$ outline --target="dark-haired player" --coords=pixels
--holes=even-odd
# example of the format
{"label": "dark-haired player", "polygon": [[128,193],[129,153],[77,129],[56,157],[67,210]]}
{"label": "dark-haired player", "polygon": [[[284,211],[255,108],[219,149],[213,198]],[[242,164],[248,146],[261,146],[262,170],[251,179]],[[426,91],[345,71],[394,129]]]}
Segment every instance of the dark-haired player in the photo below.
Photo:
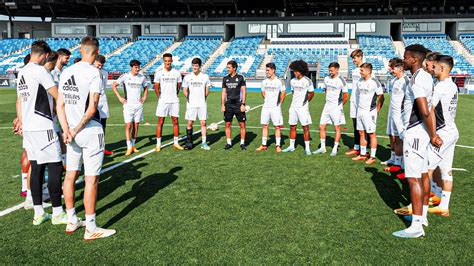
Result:
{"label": "dark-haired player", "polygon": [[[139,152],[135,146],[140,122],[143,121],[143,107],[148,95],[148,88],[146,78],[145,76],[139,73],[141,63],[137,60],[130,60],[130,72],[120,76],[118,80],[113,83],[112,88],[118,99],[123,105],[123,111],[125,126],[125,131],[127,147],[127,151],[125,155],[128,156],[135,152]],[[123,83],[125,97],[122,97],[118,91],[117,86],[121,85]]]}
{"label": "dark-haired player", "polygon": [[71,53],[70,51],[64,48],[61,48],[56,51],[58,55],[58,59],[57,60],[54,68],[51,72],[52,77],[53,75],[53,79],[58,85],[60,77],[60,76],[64,67],[64,66],[68,65],[70,59]]}
{"label": "dark-haired player", "polygon": [[161,144],[162,130],[165,118],[166,116],[171,116],[173,127],[173,133],[174,137],[173,142],[173,148],[176,150],[181,150],[185,149],[179,144],[179,124],[178,120],[179,116],[179,100],[178,96],[182,80],[181,73],[172,67],[172,54],[166,52],[163,56],[163,69],[157,69],[154,76],[154,87],[155,93],[158,99],[158,103],[156,113],[158,120],[156,128],[156,134],[157,140],[155,152],[161,151]]}
{"label": "dark-haired player", "polygon": [[333,148],[330,155],[332,156],[336,156],[341,135],[341,130],[340,126],[343,122],[342,119],[344,117],[343,110],[343,106],[346,102],[348,98],[348,92],[345,79],[340,76],[338,72],[340,66],[336,61],[329,64],[329,72],[330,76],[324,78],[324,84],[325,88],[326,100],[321,116],[319,130],[320,128],[320,148],[312,153],[317,154],[321,154],[326,152],[326,124],[333,124],[335,129],[335,140]]}
{"label": "dark-haired player", "polygon": [[428,147],[430,142],[437,147],[441,147],[443,142],[440,137],[436,134],[436,128],[435,119],[429,109],[428,103],[431,99],[433,87],[433,80],[430,74],[423,69],[423,62],[427,53],[427,49],[424,46],[417,44],[406,46],[404,54],[404,62],[406,67],[412,74],[409,85],[405,93],[402,112],[405,130],[402,137],[403,141],[405,175],[408,180],[412,205],[412,221],[410,227],[393,233],[394,236],[405,238],[417,238],[425,235],[423,225],[427,225],[426,215],[428,211],[428,197],[425,198],[424,191],[426,187],[430,187],[428,175],[422,177],[423,173],[427,172],[428,164]]}
{"label": "dark-haired player", "polygon": [[275,128],[276,152],[281,152],[281,128],[283,125],[283,119],[281,107],[286,95],[286,88],[280,79],[275,75],[276,67],[275,63],[266,63],[266,79],[262,81],[261,88],[261,92],[264,99],[264,102],[261,115],[262,133],[262,145],[255,151],[264,151],[268,149],[267,143],[268,137],[268,125],[271,120]]}
{"label": "dark-haired player", "polygon": [[[30,59],[28,64],[19,71],[17,82],[17,113],[18,121],[15,130],[23,134],[23,147],[26,149],[31,166],[31,172],[30,183],[33,202],[34,215],[33,224],[39,225],[51,219],[54,224],[65,224],[67,221],[66,215],[63,210],[61,197],[62,193],[61,184],[61,177],[63,170],[61,155],[61,150],[58,136],[54,131],[54,127],[52,106],[48,94],[56,100],[58,97],[58,89],[52,77],[42,65],[52,52],[47,43],[43,41],[36,41],[31,45]],[[50,195],[53,208],[53,212],[52,216],[44,211],[42,203],[43,192],[42,187],[46,167],[49,173],[48,184],[48,188]]]}
{"label": "dark-haired player", "polygon": [[296,129],[298,122],[302,125],[304,135],[305,149],[305,155],[311,155],[310,144],[310,135],[309,126],[312,122],[309,110],[309,103],[314,96],[314,85],[310,78],[306,76],[309,72],[308,65],[304,60],[298,60],[292,62],[289,67],[293,72],[295,77],[290,82],[293,93],[292,102],[289,111],[290,137],[290,145],[282,152],[291,152],[295,151]]}
{"label": "dark-haired player", "polygon": [[241,150],[246,150],[247,148],[245,144],[246,126],[245,101],[246,99],[246,81],[244,76],[237,73],[238,63],[232,60],[227,63],[228,76],[223,77],[221,103],[221,111],[224,112],[225,129],[226,139],[226,146],[223,148],[227,150],[232,148],[231,129],[233,117],[235,116],[239,122],[240,130],[240,146]]}
{"label": "dark-haired player", "polygon": [[201,72],[202,59],[198,58],[194,58],[192,61],[192,72],[185,76],[183,82],[183,93],[187,100],[185,119],[188,120],[187,129],[187,137],[185,147],[185,149],[192,149],[193,141],[193,124],[197,117],[200,121],[202,141],[201,148],[205,150],[210,150],[210,148],[207,144],[206,139],[207,104],[206,100],[210,91],[211,83],[208,75]]}

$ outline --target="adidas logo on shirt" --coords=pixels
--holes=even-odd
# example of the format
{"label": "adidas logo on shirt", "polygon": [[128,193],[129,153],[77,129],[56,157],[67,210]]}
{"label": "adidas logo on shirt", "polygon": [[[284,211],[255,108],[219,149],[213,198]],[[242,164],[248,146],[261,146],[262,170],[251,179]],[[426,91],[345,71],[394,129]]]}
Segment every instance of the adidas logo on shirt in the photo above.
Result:
{"label": "adidas logo on shirt", "polygon": [[79,90],[76,84],[76,82],[73,74],[69,80],[64,84],[63,89],[65,91],[71,91],[78,92]]}

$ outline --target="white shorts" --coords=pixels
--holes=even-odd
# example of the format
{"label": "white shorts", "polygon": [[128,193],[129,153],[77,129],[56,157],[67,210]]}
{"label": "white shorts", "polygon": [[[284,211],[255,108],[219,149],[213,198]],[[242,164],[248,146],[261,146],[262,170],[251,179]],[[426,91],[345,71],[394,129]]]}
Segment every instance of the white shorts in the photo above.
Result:
{"label": "white shorts", "polygon": [[408,129],[405,133],[403,145],[404,157],[405,176],[408,178],[421,178],[422,174],[427,172],[428,168],[428,148],[430,141],[429,135],[422,125],[419,125],[412,128]]}
{"label": "white shorts", "polygon": [[109,116],[109,109],[106,95],[105,94],[100,96],[98,105],[98,109],[100,116],[101,119],[108,118]]}
{"label": "white shorts", "polygon": [[350,101],[349,104],[350,102],[350,118],[357,118],[357,107],[355,102]]}
{"label": "white shorts", "polygon": [[341,118],[340,122],[341,121],[340,125],[345,125],[346,123],[344,111],[343,106],[340,106],[341,113],[341,117],[340,120]]}
{"label": "white shorts", "polygon": [[428,151],[428,169],[433,170],[438,167],[448,170],[446,171],[451,171],[453,162],[455,146],[459,137],[458,133],[454,133],[450,134],[446,132],[442,133],[438,132],[439,135],[443,141],[443,145],[439,148],[437,148],[430,144]]}
{"label": "white shorts", "polygon": [[307,104],[306,106],[302,107],[290,107],[289,112],[289,124],[292,125],[297,125],[299,121],[302,126],[306,126],[312,124],[312,121],[308,106]]}
{"label": "white shorts", "polygon": [[378,112],[375,110],[368,112],[360,112],[360,110],[357,114],[357,130],[365,130],[367,134],[368,133],[375,133],[376,129],[377,113]]}
{"label": "white shorts", "polygon": [[320,122],[321,125],[332,124],[336,126],[342,124],[342,118],[344,118],[344,115],[340,107],[333,108],[329,108],[325,106],[321,115]]}
{"label": "white shorts", "polygon": [[57,133],[53,130],[44,130],[42,131],[23,131],[23,147],[27,152],[28,159],[33,161],[37,161],[38,165],[39,164],[62,162],[61,151],[59,140]]}
{"label": "white shorts", "polygon": [[101,171],[104,154],[105,141],[103,131],[101,127],[96,127],[92,128],[86,128],[77,134],[74,140],[67,145],[66,171],[80,171],[82,162],[84,165],[84,174],[87,176],[98,176]]}
{"label": "white shorts", "polygon": [[179,103],[164,103],[158,102],[158,104],[156,112],[156,116],[159,117],[165,117],[169,116],[174,117],[179,117]]}
{"label": "white shorts", "polygon": [[123,107],[124,122],[126,123],[130,123],[133,122],[138,123],[143,121],[143,105],[131,105],[125,104]]}
{"label": "white shorts", "polygon": [[391,112],[389,112],[387,122],[387,129],[386,134],[389,135],[398,137],[403,133],[398,130],[401,129],[403,130],[403,123],[401,118],[399,119],[394,119],[394,118]]}
{"label": "white shorts", "polygon": [[261,121],[260,121],[262,125],[268,125],[270,121],[271,120],[274,126],[282,126],[283,124],[283,118],[282,114],[281,107],[264,107],[263,109],[262,107],[261,117]]}
{"label": "white shorts", "polygon": [[208,115],[207,112],[207,106],[203,106],[205,107],[188,107],[186,108],[185,119],[189,121],[195,121],[197,117],[200,121],[204,121],[207,120]]}

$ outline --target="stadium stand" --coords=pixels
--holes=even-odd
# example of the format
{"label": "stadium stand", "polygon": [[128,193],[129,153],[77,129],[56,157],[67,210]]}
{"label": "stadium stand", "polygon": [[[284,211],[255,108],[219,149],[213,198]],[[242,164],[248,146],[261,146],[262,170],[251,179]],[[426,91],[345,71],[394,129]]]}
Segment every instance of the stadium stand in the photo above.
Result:
{"label": "stadium stand", "polygon": [[27,48],[34,40],[35,39],[0,39],[0,57],[3,57],[8,55],[19,51],[20,50]]}
{"label": "stadium stand", "polygon": [[224,54],[218,56],[208,69],[208,74],[211,76],[220,77],[227,74],[226,67],[226,63],[230,60],[235,60],[239,65],[238,72],[247,76],[248,77],[253,77],[256,75],[256,71],[258,67],[264,58],[264,54],[258,54],[257,50],[263,39],[262,35],[257,37],[251,36],[253,37],[245,37],[235,38],[230,45],[225,51]]}
{"label": "stadium stand", "polygon": [[[389,60],[394,57],[398,57],[395,51],[391,37],[387,36],[371,35],[358,35],[357,39],[359,46],[364,52],[364,56],[366,61],[372,63],[375,75],[382,75],[387,74],[387,68]],[[349,70],[352,71],[355,67],[352,61],[353,60],[349,60]]]}
{"label": "stadium stand", "polygon": [[104,68],[107,72],[128,72],[130,68],[129,65],[130,60],[134,59],[138,59],[144,65],[154,58],[156,55],[161,53],[168,47],[173,43],[173,37],[139,37],[134,43],[122,51],[114,54],[107,59],[107,63]]}
{"label": "stadium stand", "polygon": [[[218,48],[222,41],[222,37],[218,36],[200,37],[195,37],[189,36],[184,38],[184,41],[172,52],[173,56],[173,61],[172,66],[184,73],[191,71],[191,62],[193,58],[198,57],[202,60],[203,64],[207,61],[211,54]],[[162,58],[148,69],[150,73],[154,72],[157,68],[161,68],[163,63]]]}
{"label": "stadium stand", "polygon": [[462,34],[459,39],[464,46],[469,52],[472,55],[474,55],[474,34]]}
{"label": "stadium stand", "polygon": [[447,35],[443,34],[412,34],[408,35],[403,35],[404,39],[405,46],[418,43],[423,45],[430,50],[435,51],[452,56],[455,62],[455,65],[452,71],[452,74],[465,74],[474,75],[474,68],[464,57],[464,56],[458,53],[449,42]]}
{"label": "stadium stand", "polygon": [[[105,37],[100,37],[102,38],[97,38],[99,39],[100,47],[100,53],[104,55],[109,55],[119,48],[120,47],[129,42],[130,40],[129,38],[125,38],[109,37],[111,38]],[[79,49],[77,49],[72,51],[71,59],[77,58],[81,57]],[[71,62],[72,64],[72,59]]]}

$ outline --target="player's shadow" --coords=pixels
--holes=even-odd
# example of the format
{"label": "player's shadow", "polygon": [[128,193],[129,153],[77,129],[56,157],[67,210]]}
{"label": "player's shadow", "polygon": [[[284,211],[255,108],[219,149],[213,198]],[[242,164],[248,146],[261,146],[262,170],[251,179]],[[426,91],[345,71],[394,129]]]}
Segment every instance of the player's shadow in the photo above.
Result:
{"label": "player's shadow", "polygon": [[223,138],[225,138],[225,132],[224,130],[220,130],[220,131],[209,134],[207,134],[207,141],[209,146],[211,146]]}
{"label": "player's shadow", "polygon": [[[113,161],[113,159],[124,156],[124,152],[125,153],[127,148],[126,145],[126,141],[127,140],[123,139],[116,142],[111,143],[107,143],[106,146],[107,149],[114,152],[114,154],[109,156],[107,154],[104,158],[103,164]],[[156,137],[153,133],[152,135],[141,136],[137,137],[137,149],[147,148],[148,147],[154,145],[156,145]],[[167,135],[162,137],[162,142],[165,142],[172,139],[174,135],[170,134],[172,135]]]}
{"label": "player's shadow", "polygon": [[[408,184],[403,180],[401,187],[395,180],[395,178],[390,175],[383,172],[379,172],[377,168],[372,167],[368,167],[364,169],[372,175],[371,179],[379,195],[386,205],[392,210],[400,208],[402,206],[406,206],[410,203],[409,198]],[[407,225],[411,224],[401,216],[397,215],[399,219]]]}
{"label": "player's shadow", "polygon": [[176,173],[183,169],[183,167],[179,166],[171,169],[167,172],[163,173],[156,173],[148,176],[138,181],[133,185],[132,189],[111,202],[97,209],[96,213],[99,214],[113,207],[129,200],[133,199],[126,207],[104,224],[105,229],[106,228],[114,224],[126,216],[132,211],[146,202],[162,189],[168,186],[175,181],[179,177]]}
{"label": "player's shadow", "polygon": [[353,148],[354,144],[354,137],[352,137],[346,134],[341,134],[342,144],[343,145],[345,146],[349,149]]}
{"label": "player's shadow", "polygon": [[[125,185],[127,181],[140,179],[142,174],[141,170],[139,169],[148,165],[148,163],[143,163],[144,158],[138,158],[138,159],[130,163],[107,172],[101,175],[98,188],[97,203],[101,200],[112,193],[121,186]],[[80,195],[76,196],[76,201],[83,199],[84,192],[82,189]],[[76,185],[76,191],[85,187],[85,181],[79,185]],[[84,206],[80,205],[77,209],[77,212],[84,210]]]}
{"label": "player's shadow", "polygon": [[[268,141],[267,142],[267,146],[270,146],[274,144],[276,145],[276,141],[274,133],[273,135],[269,135]],[[285,136],[282,132],[281,137],[281,144],[280,142],[281,147],[285,146],[285,141],[289,138],[286,134]]]}
{"label": "player's shadow", "polygon": [[[246,131],[245,144],[247,146],[248,146],[256,139],[257,135],[252,131]],[[235,145],[239,146],[240,144],[240,129],[238,129],[238,131],[233,130],[234,136],[233,141],[232,139],[232,144]]]}

